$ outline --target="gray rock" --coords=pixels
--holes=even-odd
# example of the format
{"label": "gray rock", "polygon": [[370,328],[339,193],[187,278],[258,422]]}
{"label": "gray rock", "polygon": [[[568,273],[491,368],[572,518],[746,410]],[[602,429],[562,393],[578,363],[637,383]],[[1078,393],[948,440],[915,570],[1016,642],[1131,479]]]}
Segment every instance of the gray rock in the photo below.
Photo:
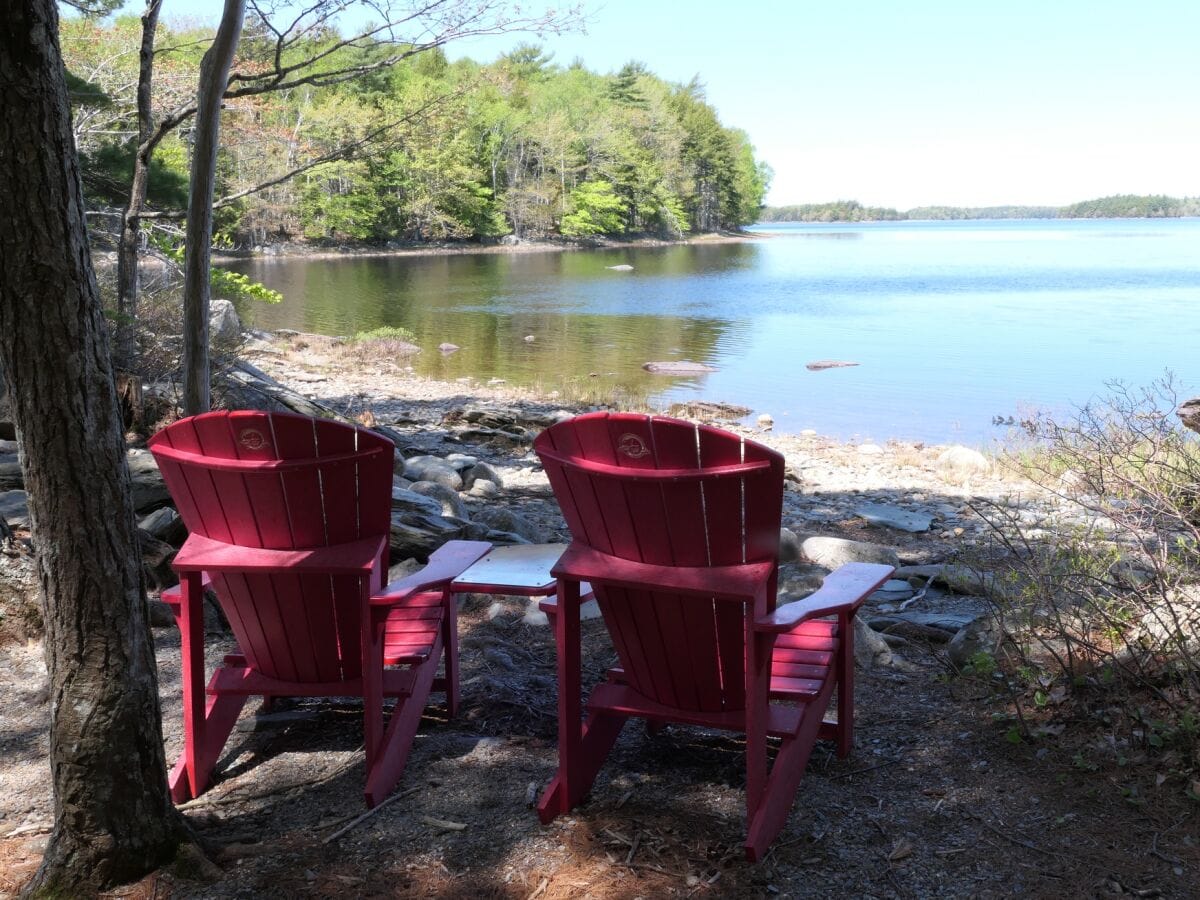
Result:
{"label": "gray rock", "polygon": [[987,474],[991,469],[991,465],[987,458],[977,451],[960,445],[956,445],[948,448],[939,455],[935,463],[936,470],[945,478],[959,479],[979,474]]}
{"label": "gray rock", "polygon": [[803,540],[801,546],[803,555],[811,561],[832,569],[849,562],[863,562],[899,566],[899,559],[896,551],[892,548],[870,543],[854,541],[835,537],[819,536],[810,536]]}
{"label": "gray rock", "polygon": [[171,606],[160,599],[147,599],[147,609],[151,628],[161,628],[174,627],[176,623]]}
{"label": "gray rock", "polygon": [[132,481],[132,491],[135,510],[139,513],[147,513],[170,502],[170,496],[154,458],[148,450],[132,449],[127,452],[127,461]]}
{"label": "gray rock", "polygon": [[500,491],[496,484],[490,480],[486,479],[476,479],[472,484],[469,493],[471,496],[483,499],[494,499],[500,495]]}
{"label": "gray rock", "polygon": [[922,578],[944,586],[957,593],[973,596],[985,596],[990,592],[1004,593],[1010,590],[1016,590],[1016,586],[1009,586],[993,575],[976,571],[964,565],[924,565],[900,567],[895,574],[899,577],[908,578]]}
{"label": "gray rock", "polygon": [[882,504],[868,503],[858,506],[855,510],[855,514],[872,524],[896,529],[912,533],[919,533],[929,531],[933,517],[927,514],[903,509],[899,507]]}
{"label": "gray rock", "polygon": [[456,471],[461,473],[471,469],[477,465],[479,461],[476,457],[465,454],[457,453],[446,454],[445,461],[454,467]]}
{"label": "gray rock", "polygon": [[961,669],[967,666],[975,655],[980,652],[995,654],[999,644],[999,631],[991,617],[981,616],[959,630],[947,645],[947,657],[956,668]]}
{"label": "gray rock", "polygon": [[718,371],[716,367],[701,363],[680,360],[682,361],[668,361],[646,362],[641,368],[653,374],[677,376],[689,376],[709,373]]}
{"label": "gray rock", "polygon": [[837,368],[852,367],[860,366],[859,362],[836,360],[818,360],[806,364],[806,369],[813,371],[820,371]]}
{"label": "gray rock", "polygon": [[471,443],[488,445],[500,449],[514,449],[531,444],[534,438],[533,434],[525,429],[513,430],[503,430],[480,427],[469,427],[458,432],[457,435],[460,440]]}
{"label": "gray rock", "polygon": [[186,537],[187,532],[180,516],[174,508],[167,506],[159,509],[141,519],[138,524],[139,528],[159,540],[175,546],[180,546]]}
{"label": "gray rock", "polygon": [[178,583],[178,577],[170,565],[175,555],[175,548],[163,541],[159,540],[149,533],[139,529],[138,536],[143,571],[148,585],[152,590],[161,591]]}
{"label": "gray rock", "polygon": [[429,481],[420,481],[413,484],[412,492],[435,500],[440,503],[441,515],[465,520],[469,519],[466,505],[460,496],[458,492],[438,483]]}
{"label": "gray rock", "polygon": [[799,537],[791,530],[785,527],[780,530],[780,542],[779,561],[782,563],[791,562],[799,559],[801,554],[801,543]]}
{"label": "gray rock", "polygon": [[209,303],[209,327],[210,341],[215,344],[229,344],[237,341],[241,335],[241,323],[233,303],[228,300],[220,298],[212,298]]}
{"label": "gray rock", "polygon": [[412,457],[406,460],[404,476],[416,482],[425,481],[435,482],[456,491],[462,488],[462,479],[454,465],[446,460],[433,456],[424,455]]}
{"label": "gray rock", "polygon": [[446,355],[451,354],[461,349],[459,346],[449,342],[444,342],[438,345],[437,349]]}
{"label": "gray rock", "polygon": [[401,559],[412,557],[427,559],[429,554],[446,542],[463,536],[466,530],[463,523],[450,520],[438,515],[409,515],[393,512],[390,533],[390,546],[392,557]]}
{"label": "gray rock", "polygon": [[631,265],[625,264],[620,264],[618,265],[608,266],[604,267],[609,270],[616,271],[631,271],[635,268]]}
{"label": "gray rock", "polygon": [[870,671],[878,667],[891,667],[896,659],[886,641],[861,618],[861,617],[855,617],[854,653],[856,668],[865,671]]}
{"label": "gray rock", "polygon": [[0,490],[14,490],[23,488],[23,475],[18,461],[18,457],[15,453],[11,454],[0,455]]}
{"label": "gray rock", "polygon": [[29,516],[27,502],[27,493],[23,490],[11,490],[0,493],[0,519],[4,519],[12,528],[27,528],[29,524]]}
{"label": "gray rock", "polygon": [[464,480],[469,487],[476,481],[481,479],[489,481],[498,488],[502,488],[504,484],[502,477],[494,467],[486,463],[481,462],[476,464],[463,473]]}
{"label": "gray rock", "polygon": [[514,533],[533,543],[542,543],[547,540],[543,529],[520,514],[508,509],[500,507],[490,506],[478,511],[475,515],[475,520],[484,524],[497,531]]}
{"label": "gray rock", "polygon": [[470,534],[466,535],[469,539],[484,540],[498,546],[520,544],[528,544],[534,542],[518,534],[506,531],[489,529],[477,536]]}
{"label": "gray rock", "polygon": [[443,516],[443,508],[440,500],[423,494],[411,489],[405,489],[394,486],[392,492],[392,513]]}

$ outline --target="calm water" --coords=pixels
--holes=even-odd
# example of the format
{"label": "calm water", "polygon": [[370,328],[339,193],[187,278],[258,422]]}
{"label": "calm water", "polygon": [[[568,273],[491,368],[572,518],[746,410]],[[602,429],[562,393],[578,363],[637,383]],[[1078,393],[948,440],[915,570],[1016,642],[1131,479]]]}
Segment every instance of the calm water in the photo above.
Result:
{"label": "calm water", "polygon": [[[415,331],[424,350],[412,362],[420,372],[442,378],[497,378],[554,389],[626,389],[667,401],[693,398],[737,403],[774,415],[777,429],[881,440],[891,437],[981,443],[1000,435],[991,418],[1066,407],[1092,399],[1112,378],[1142,386],[1171,369],[1188,389],[1200,384],[1195,360],[1200,338],[1200,220],[1116,220],[780,225],[755,228],[765,239],[737,244],[562,253],[243,262],[237,268],[286,295],[280,306],[255,305],[255,326],[345,335],[387,324]],[[643,372],[644,361],[689,360],[715,365],[719,371],[697,378],[664,378]],[[859,367],[811,372],[804,365],[823,358],[858,362]],[[447,358],[433,348],[445,340],[464,348]],[[633,265],[633,272],[606,269],[617,264]]]}

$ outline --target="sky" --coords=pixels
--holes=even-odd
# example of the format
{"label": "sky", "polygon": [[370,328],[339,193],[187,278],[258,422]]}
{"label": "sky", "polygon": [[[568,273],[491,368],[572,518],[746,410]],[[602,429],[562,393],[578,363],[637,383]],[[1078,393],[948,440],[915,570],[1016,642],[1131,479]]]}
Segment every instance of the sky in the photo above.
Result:
{"label": "sky", "polygon": [[[773,205],[847,200],[903,210],[917,206],[1062,205],[1117,193],[1200,196],[1200,0],[741,0],[585,0],[586,34],[502,36],[458,41],[447,48],[448,55],[490,61],[522,41],[539,43],[564,67],[578,57],[594,71],[611,72],[634,59],[669,81],[685,83],[697,75],[724,124],[743,129],[775,173],[767,202]],[[164,14],[217,15],[216,0],[165,0]]]}

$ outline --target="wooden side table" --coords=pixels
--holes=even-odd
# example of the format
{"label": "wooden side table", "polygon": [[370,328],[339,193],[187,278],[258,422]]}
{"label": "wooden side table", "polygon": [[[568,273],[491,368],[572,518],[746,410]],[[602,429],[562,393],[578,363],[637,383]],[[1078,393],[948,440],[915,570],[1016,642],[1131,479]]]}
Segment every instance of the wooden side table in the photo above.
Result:
{"label": "wooden side table", "polygon": [[[566,543],[503,546],[495,548],[461,573],[450,585],[453,593],[481,593],[541,598],[555,596],[558,583],[549,571],[567,548]],[[593,594],[589,585],[583,582],[580,586],[582,603],[593,600]],[[584,609],[583,619],[599,617],[599,610]],[[535,601],[526,613],[527,617],[538,609]]]}

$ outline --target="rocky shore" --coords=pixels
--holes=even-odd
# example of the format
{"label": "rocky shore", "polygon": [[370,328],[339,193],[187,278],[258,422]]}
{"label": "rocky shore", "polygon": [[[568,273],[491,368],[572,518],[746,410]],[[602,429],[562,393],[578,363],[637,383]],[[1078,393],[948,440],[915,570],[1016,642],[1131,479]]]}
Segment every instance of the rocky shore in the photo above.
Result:
{"label": "rocky shore", "polygon": [[[989,643],[989,618],[972,561],[987,548],[988,527],[978,510],[996,506],[1033,527],[1066,514],[1050,496],[972,449],[905,442],[851,444],[720,421],[745,411],[697,405],[674,414],[708,419],[779,450],[787,459],[780,600],[806,595],[836,566],[854,559],[898,565],[896,576],[868,600],[859,618],[855,753],[844,761],[820,747],[809,765],[786,831],[763,864],[745,865],[738,847],[743,833],[742,748],[721,733],[669,728],[653,739],[629,727],[582,808],[544,828],[528,806],[556,765],[556,688],[553,639],[536,607],[519,598],[468,596],[459,617],[464,707],[454,720],[432,706],[406,768],[403,800],[362,821],[361,713],[355,706],[320,700],[279,703],[271,715],[245,711],[211,790],[184,810],[210,855],[147,877],[140,894],[210,899],[276,895],[579,897],[584,896],[814,896],[814,883],[830,896],[1059,896],[1066,883],[1092,894],[1125,884],[1165,891],[1144,896],[1186,895],[1196,850],[1146,808],[1092,789],[1068,746],[1011,744],[994,718],[1007,707],[983,681],[942,677]],[[442,540],[463,537],[510,543],[566,540],[564,523],[530,443],[544,425],[583,410],[511,386],[426,380],[395,361],[363,356],[337,340],[293,333],[251,336],[225,381],[224,400],[231,405],[341,416],[381,431],[396,442],[392,519],[393,575],[412,567]],[[35,585],[15,445],[0,443],[0,515],[12,533],[0,535],[0,742],[0,898],[12,896],[36,866],[51,826],[45,670],[35,621],[15,611],[34,603]],[[173,581],[169,562],[184,534],[148,452],[135,446],[130,452],[148,582],[157,590]],[[166,753],[172,759],[181,751],[179,637],[164,607],[152,600]],[[612,659],[602,622],[584,622],[585,672],[599,679]],[[205,629],[212,659],[234,647],[214,608]],[[1148,864],[1145,848],[1161,838],[1171,854]]]}

